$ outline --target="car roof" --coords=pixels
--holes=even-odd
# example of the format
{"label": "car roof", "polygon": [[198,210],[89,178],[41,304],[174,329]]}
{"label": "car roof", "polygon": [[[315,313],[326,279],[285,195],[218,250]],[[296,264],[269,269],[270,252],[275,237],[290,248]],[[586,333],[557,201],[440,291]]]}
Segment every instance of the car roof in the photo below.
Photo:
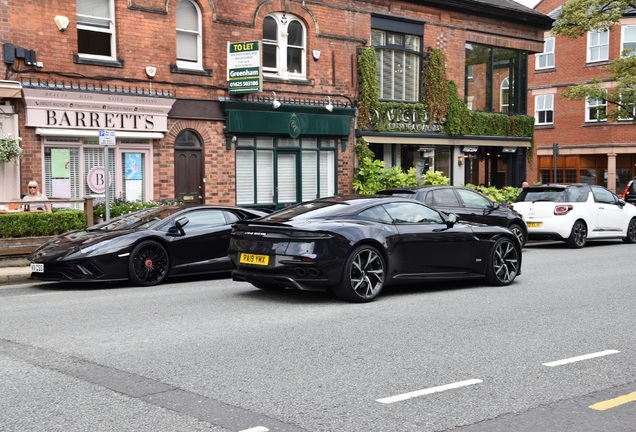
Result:
{"label": "car roof", "polygon": [[475,190],[464,186],[452,185],[420,185],[418,186],[410,186],[394,188],[386,189],[377,192],[377,194],[382,195],[389,195],[395,193],[410,193],[414,194],[422,190],[428,190],[449,188],[454,189],[462,189],[474,191],[479,192]]}

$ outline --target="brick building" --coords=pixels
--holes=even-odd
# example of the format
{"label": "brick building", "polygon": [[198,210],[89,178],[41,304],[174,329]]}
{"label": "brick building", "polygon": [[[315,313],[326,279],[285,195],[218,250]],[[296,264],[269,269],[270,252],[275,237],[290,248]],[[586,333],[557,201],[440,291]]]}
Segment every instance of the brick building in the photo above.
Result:
{"label": "brick building", "polygon": [[[591,83],[594,78],[601,78],[604,87],[611,88],[612,84],[604,68],[626,48],[633,48],[636,41],[636,11],[630,10],[617,25],[606,31],[589,31],[585,36],[572,40],[546,32],[544,52],[534,55],[529,67],[529,112],[535,112],[535,139],[536,155],[535,162],[528,172],[528,180],[532,182],[579,182],[602,185],[620,194],[629,180],[636,174],[636,127],[630,119],[611,121],[604,118],[608,108],[605,100],[589,100],[571,101],[560,95],[572,85]],[[557,17],[565,0],[543,0],[534,8],[539,12]],[[554,169],[553,146],[558,143],[558,155],[556,159],[556,178]]]}
{"label": "brick building", "polygon": [[[436,166],[458,183],[466,181],[468,168],[492,181],[518,183],[525,175],[524,157],[530,139],[495,139],[491,137],[450,137],[432,133],[374,132],[356,130],[358,89],[357,51],[372,44],[379,54],[381,99],[412,103],[419,101],[422,64],[427,46],[446,52],[448,78],[454,80],[476,110],[510,113],[526,113],[526,64],[529,53],[541,51],[549,18],[510,0],[484,1],[300,1],[242,2],[239,9],[234,1],[158,0],[77,0],[73,2],[40,1],[5,2],[0,7],[4,78],[0,85],[5,121],[3,131],[10,129],[22,138],[23,155],[18,167],[4,168],[4,200],[24,193],[28,180],[39,180],[46,195],[59,198],[104,194],[108,176],[110,196],[135,200],[177,199],[197,203],[278,207],[303,200],[351,191],[355,161],[352,142],[362,135],[389,164],[418,164],[425,146],[435,158]],[[260,92],[231,91],[228,86],[228,43],[256,42],[262,56]],[[464,167],[463,158],[469,142],[472,148],[489,149]],[[467,57],[479,50],[481,60],[467,67]],[[248,85],[250,80],[230,79]],[[115,145],[101,145],[113,139]]]}

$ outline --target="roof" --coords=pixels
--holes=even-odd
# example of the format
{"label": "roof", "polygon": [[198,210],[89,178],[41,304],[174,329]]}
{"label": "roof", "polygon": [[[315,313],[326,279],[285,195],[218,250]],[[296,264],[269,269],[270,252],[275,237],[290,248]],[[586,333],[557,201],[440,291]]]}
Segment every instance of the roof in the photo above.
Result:
{"label": "roof", "polygon": [[525,6],[513,0],[404,0],[410,3],[428,6],[434,6],[443,9],[447,9],[461,11],[480,16],[499,19],[504,19],[507,21],[536,26],[547,30],[551,28],[554,20],[550,17],[531,8]]}

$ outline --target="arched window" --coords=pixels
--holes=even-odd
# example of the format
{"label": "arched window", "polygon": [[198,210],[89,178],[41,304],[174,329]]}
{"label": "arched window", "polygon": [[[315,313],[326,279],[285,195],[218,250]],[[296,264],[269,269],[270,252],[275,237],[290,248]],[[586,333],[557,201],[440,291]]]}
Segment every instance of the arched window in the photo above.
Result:
{"label": "arched window", "polygon": [[306,33],[304,24],[297,17],[283,13],[275,13],[265,17],[263,24],[263,70],[265,74],[286,79],[305,79],[306,75]]}
{"label": "arched window", "polygon": [[174,147],[178,147],[201,148],[201,142],[197,134],[189,130],[185,130],[179,134],[175,141]]}
{"label": "arched window", "polygon": [[176,37],[177,67],[187,69],[203,69],[202,60],[202,30],[201,13],[199,8],[192,0],[180,0],[177,5],[176,14]]}
{"label": "arched window", "polygon": [[505,77],[502,81],[500,88],[500,112],[505,113],[509,112],[509,102],[510,86],[510,82],[509,77]]}

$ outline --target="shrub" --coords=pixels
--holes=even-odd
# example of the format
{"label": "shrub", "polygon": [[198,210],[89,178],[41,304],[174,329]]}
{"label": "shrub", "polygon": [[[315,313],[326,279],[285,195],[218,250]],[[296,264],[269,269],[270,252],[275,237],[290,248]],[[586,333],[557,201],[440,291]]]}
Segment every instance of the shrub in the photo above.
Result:
{"label": "shrub", "polygon": [[[115,198],[109,207],[109,214],[111,218],[130,213],[135,211],[159,206],[174,205],[181,205],[184,203],[171,200],[164,200],[143,202],[139,201],[128,201],[122,198]],[[94,209],[94,216],[95,220],[100,219],[104,219],[106,214],[105,202],[95,202]]]}
{"label": "shrub", "polygon": [[482,193],[488,197],[495,202],[503,205],[507,205],[513,203],[521,191],[521,188],[511,187],[513,186],[507,186],[501,189],[497,188],[493,186],[488,187],[484,186],[479,186],[470,184],[466,184],[466,187],[476,190]]}
{"label": "shrub", "polygon": [[51,236],[58,235],[68,231],[86,228],[87,224],[85,211],[66,209],[53,209],[52,213],[39,213],[23,212],[3,214],[0,215],[0,238]]}

